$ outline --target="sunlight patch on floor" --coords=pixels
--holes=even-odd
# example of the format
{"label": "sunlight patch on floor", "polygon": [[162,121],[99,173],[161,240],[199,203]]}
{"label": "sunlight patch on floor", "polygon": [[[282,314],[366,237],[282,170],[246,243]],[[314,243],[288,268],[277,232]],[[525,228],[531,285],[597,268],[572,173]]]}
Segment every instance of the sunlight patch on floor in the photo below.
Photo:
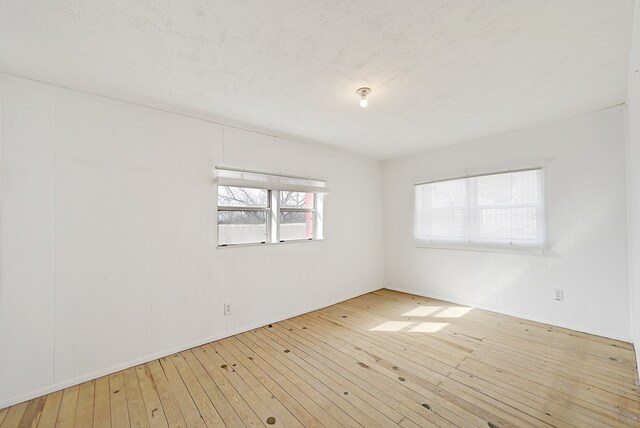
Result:
{"label": "sunlight patch on floor", "polygon": [[408,330],[410,332],[429,333],[433,333],[437,332],[441,330],[445,327],[449,325],[449,323],[435,322],[422,322]]}
{"label": "sunlight patch on floor", "polygon": [[388,321],[370,329],[370,331],[377,331],[396,332],[401,330],[411,325],[415,324],[414,322],[398,321]]}
{"label": "sunlight patch on floor", "polygon": [[449,307],[434,315],[434,317],[439,318],[459,318],[464,316],[468,313],[473,310],[473,308],[467,307]]}
{"label": "sunlight patch on floor", "polygon": [[450,324],[449,323],[441,322],[420,322],[420,323],[405,321],[387,321],[372,328],[368,331],[393,332],[398,332],[403,331],[418,333],[434,333],[439,331]]}
{"label": "sunlight patch on floor", "polygon": [[409,316],[422,317],[429,316],[438,311],[442,309],[442,307],[436,306],[419,306],[401,315],[404,316]]}

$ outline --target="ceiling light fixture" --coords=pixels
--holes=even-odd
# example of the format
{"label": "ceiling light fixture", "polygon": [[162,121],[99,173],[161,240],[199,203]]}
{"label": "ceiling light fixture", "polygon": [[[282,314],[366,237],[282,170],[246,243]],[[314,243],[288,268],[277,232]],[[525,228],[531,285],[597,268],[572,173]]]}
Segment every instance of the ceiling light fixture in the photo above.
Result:
{"label": "ceiling light fixture", "polygon": [[371,93],[371,89],[367,87],[360,87],[356,92],[356,94],[360,96],[360,106],[363,108],[367,107],[368,103],[368,102],[366,97]]}

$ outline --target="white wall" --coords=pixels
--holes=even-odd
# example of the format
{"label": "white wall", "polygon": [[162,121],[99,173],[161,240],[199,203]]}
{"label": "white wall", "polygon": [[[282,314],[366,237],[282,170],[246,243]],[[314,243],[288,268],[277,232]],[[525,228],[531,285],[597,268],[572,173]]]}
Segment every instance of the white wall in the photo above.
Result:
{"label": "white wall", "polygon": [[[624,340],[631,339],[627,266],[627,219],[625,165],[624,107],[616,107],[574,119],[496,138],[449,147],[383,163],[386,277],[387,287],[475,306]],[[549,249],[542,254],[506,253],[416,248],[412,240],[413,210],[413,184],[420,181],[547,164],[545,174]],[[554,301],[554,288],[564,288],[565,301]]]}
{"label": "white wall", "polygon": [[634,37],[631,55],[627,102],[628,110],[627,122],[628,126],[628,167],[629,207],[629,226],[630,232],[629,247],[631,299],[632,304],[633,334],[636,350],[637,364],[640,371],[640,2],[636,1],[634,25]]}
{"label": "white wall", "polygon": [[[49,391],[207,341],[337,302],[383,286],[383,252],[381,238],[381,162],[240,130],[16,78],[0,76],[0,408]],[[325,241],[256,247],[216,249],[216,189],[211,177],[214,164],[326,179],[333,192],[325,198]],[[232,302],[234,315],[223,317],[223,302]]]}

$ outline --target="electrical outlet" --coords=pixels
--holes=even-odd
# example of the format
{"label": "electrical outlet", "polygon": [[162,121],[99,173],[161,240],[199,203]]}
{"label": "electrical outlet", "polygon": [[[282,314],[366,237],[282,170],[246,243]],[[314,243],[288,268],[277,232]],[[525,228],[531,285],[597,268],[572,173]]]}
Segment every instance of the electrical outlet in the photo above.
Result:
{"label": "electrical outlet", "polygon": [[560,301],[564,300],[564,290],[562,289],[555,289],[555,300]]}
{"label": "electrical outlet", "polygon": [[232,307],[230,303],[225,303],[224,306],[224,314],[225,316],[233,314],[232,313]]}

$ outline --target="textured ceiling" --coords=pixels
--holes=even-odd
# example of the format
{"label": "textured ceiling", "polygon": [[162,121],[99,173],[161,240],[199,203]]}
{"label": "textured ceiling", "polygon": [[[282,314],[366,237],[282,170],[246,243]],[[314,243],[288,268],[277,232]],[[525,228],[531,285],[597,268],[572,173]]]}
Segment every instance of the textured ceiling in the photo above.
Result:
{"label": "textured ceiling", "polygon": [[[244,125],[283,136],[330,144],[377,158],[386,159],[439,146],[490,136],[576,115],[624,102],[633,10],[633,0],[449,0],[391,1],[281,0],[275,1],[149,0],[0,0],[0,71],[148,105]],[[360,109],[355,89],[367,85],[373,89],[368,109]]]}

